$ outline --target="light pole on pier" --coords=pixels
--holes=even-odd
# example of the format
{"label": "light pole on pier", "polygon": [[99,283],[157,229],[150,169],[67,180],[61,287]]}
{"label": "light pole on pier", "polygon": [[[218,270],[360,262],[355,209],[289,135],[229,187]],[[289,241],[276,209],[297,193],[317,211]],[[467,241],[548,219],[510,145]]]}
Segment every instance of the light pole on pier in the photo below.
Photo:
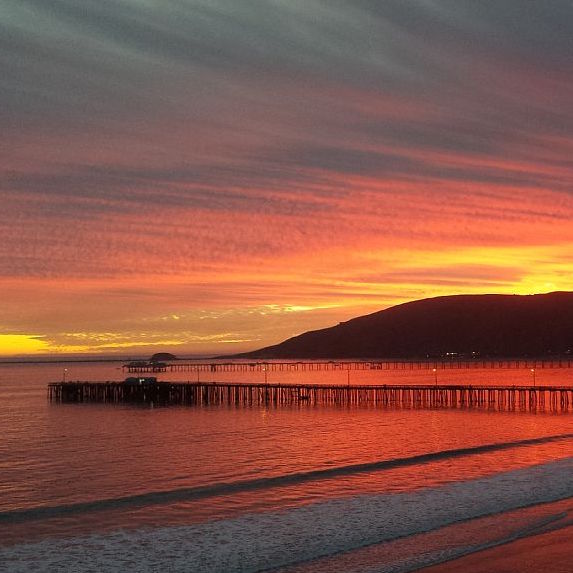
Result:
{"label": "light pole on pier", "polygon": [[535,368],[531,368],[531,371],[533,379],[533,385],[535,388],[536,384],[536,375]]}
{"label": "light pole on pier", "polygon": [[63,370],[63,381],[65,384],[66,380],[66,375],[68,370],[69,369],[65,368]]}
{"label": "light pole on pier", "polygon": [[263,369],[265,381],[265,385],[268,385],[268,381],[267,368],[268,367],[264,366]]}
{"label": "light pole on pier", "polygon": [[434,377],[435,385],[437,386],[438,383],[437,368],[433,368]]}

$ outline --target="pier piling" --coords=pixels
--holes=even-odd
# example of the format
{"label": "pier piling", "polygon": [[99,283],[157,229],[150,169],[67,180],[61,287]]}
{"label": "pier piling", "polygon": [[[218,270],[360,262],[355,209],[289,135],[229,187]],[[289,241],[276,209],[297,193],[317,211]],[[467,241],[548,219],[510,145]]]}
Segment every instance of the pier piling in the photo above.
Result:
{"label": "pier piling", "polygon": [[119,382],[87,382],[77,381],[52,383],[48,385],[48,399],[55,403],[133,403],[178,406],[213,406],[220,405],[251,406],[255,405],[274,406],[298,404],[304,405],[368,406],[414,408],[481,408],[501,410],[543,410],[548,406],[551,411],[567,412],[573,408],[573,387],[551,386],[489,386],[454,385],[326,385],[210,382],[159,382],[151,384],[136,385]]}

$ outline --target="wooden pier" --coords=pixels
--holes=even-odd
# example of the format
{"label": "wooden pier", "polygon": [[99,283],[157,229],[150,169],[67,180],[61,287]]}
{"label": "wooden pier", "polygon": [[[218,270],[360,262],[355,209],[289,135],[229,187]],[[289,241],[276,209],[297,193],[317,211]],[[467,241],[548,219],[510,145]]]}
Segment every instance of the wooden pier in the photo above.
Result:
{"label": "wooden pier", "polygon": [[169,372],[173,373],[190,372],[246,372],[279,371],[292,372],[352,370],[362,371],[367,370],[419,370],[478,369],[540,369],[571,368],[573,364],[573,359],[570,355],[562,358],[548,359],[475,359],[403,360],[392,360],[372,361],[368,360],[354,361],[274,361],[242,362],[238,361],[226,362],[180,362],[158,363],[136,361],[122,366],[123,370],[130,373],[146,373]]}
{"label": "wooden pier", "polygon": [[573,387],[549,386],[491,386],[453,385],[324,385],[182,382],[161,382],[139,385],[116,382],[53,382],[48,385],[48,399],[56,403],[130,403],[172,406],[201,406],[232,405],[237,406],[324,405],[417,408],[483,408],[501,410],[550,410],[554,412],[567,412],[573,409]]}

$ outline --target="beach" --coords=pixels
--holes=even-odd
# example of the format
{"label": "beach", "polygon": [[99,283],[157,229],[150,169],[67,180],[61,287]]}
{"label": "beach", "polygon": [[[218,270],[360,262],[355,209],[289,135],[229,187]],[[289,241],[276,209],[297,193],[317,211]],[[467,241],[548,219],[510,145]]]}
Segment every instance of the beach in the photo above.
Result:
{"label": "beach", "polygon": [[524,538],[505,544],[478,552],[434,566],[421,569],[425,573],[452,573],[462,571],[466,573],[511,573],[522,572],[571,573],[573,566],[573,525],[564,528]]}

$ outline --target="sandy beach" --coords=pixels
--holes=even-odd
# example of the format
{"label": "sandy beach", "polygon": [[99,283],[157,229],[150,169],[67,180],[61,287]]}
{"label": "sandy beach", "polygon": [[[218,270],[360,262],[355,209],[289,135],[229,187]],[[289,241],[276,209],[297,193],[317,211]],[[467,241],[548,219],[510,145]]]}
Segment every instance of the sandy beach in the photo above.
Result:
{"label": "sandy beach", "polygon": [[519,572],[570,573],[573,569],[573,525],[562,529],[525,538],[500,546],[479,552],[438,565],[422,569],[426,573],[452,573],[462,571],[466,573],[515,573]]}

